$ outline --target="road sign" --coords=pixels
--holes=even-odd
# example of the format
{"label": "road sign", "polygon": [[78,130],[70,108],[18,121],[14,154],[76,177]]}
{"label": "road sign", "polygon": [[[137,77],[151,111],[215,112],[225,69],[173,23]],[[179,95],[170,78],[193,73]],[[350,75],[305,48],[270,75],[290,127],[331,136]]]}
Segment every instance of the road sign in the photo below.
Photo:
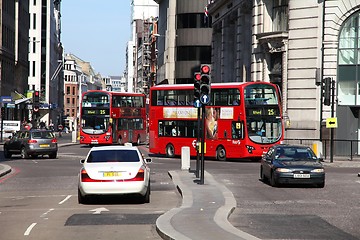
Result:
{"label": "road sign", "polygon": [[12,97],[10,96],[1,96],[1,99],[0,99],[2,103],[11,103],[12,101]]}
{"label": "road sign", "polygon": [[202,95],[200,99],[200,102],[203,104],[208,104],[210,100],[209,96],[207,95]]}
{"label": "road sign", "polygon": [[194,107],[196,108],[200,108],[202,105],[199,99],[196,99],[194,103]]}
{"label": "road sign", "polygon": [[336,117],[334,118],[327,118],[326,121],[326,128],[337,128],[338,126],[337,122],[337,118]]}

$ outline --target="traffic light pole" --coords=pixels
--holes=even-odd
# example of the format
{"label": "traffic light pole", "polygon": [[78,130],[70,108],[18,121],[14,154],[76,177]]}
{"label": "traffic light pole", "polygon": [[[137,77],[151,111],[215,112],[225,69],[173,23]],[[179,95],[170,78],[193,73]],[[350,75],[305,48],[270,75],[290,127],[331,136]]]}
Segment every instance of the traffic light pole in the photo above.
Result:
{"label": "traffic light pole", "polygon": [[200,156],[198,143],[200,142],[200,136],[201,130],[200,132],[201,125],[200,112],[200,108],[197,108],[197,135],[196,150],[197,154],[196,165],[196,169],[195,174],[196,178],[199,178],[200,172]]}
{"label": "traffic light pole", "polygon": [[203,185],[204,183],[204,160],[205,142],[205,105],[202,105],[202,123],[201,136],[202,134],[201,141],[201,168],[200,183],[198,184]]}
{"label": "traffic light pole", "polygon": [[[331,117],[334,118],[335,112],[334,114],[335,97],[335,82],[332,78],[331,81],[331,92],[332,90],[331,97]],[[334,140],[334,128],[331,128],[330,133],[330,162],[333,163],[333,158]]]}

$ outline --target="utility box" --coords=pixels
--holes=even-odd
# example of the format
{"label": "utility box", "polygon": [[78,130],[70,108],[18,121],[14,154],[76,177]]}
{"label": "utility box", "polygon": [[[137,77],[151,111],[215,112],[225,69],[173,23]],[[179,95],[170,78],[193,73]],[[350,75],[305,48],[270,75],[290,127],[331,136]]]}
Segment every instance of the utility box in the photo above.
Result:
{"label": "utility box", "polygon": [[323,150],[322,146],[322,142],[320,141],[315,141],[314,143],[313,141],[312,148],[312,149],[318,158],[322,157],[323,155],[322,148]]}

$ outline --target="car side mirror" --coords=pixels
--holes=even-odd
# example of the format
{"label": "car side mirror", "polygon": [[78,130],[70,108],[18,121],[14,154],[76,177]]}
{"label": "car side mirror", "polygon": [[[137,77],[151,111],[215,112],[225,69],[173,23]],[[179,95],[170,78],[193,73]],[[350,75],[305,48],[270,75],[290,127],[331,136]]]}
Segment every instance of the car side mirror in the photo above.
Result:
{"label": "car side mirror", "polygon": [[152,159],[150,158],[145,158],[145,162],[148,163],[152,163]]}
{"label": "car side mirror", "polygon": [[85,160],[86,159],[81,159],[80,162],[80,164],[84,164]]}

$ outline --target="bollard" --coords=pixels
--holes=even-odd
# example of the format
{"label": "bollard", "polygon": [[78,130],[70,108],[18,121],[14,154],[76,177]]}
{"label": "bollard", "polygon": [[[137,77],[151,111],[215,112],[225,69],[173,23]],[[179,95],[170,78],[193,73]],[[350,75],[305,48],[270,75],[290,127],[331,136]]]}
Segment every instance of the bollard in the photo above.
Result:
{"label": "bollard", "polygon": [[72,143],[76,143],[77,137],[77,131],[74,129],[72,132]]}
{"label": "bollard", "polygon": [[318,158],[322,157],[323,156],[322,147],[322,142],[320,141],[315,141],[314,143],[313,141],[312,148],[312,149]]}
{"label": "bollard", "polygon": [[182,147],[181,150],[181,170],[189,170],[190,168],[190,147]]}

